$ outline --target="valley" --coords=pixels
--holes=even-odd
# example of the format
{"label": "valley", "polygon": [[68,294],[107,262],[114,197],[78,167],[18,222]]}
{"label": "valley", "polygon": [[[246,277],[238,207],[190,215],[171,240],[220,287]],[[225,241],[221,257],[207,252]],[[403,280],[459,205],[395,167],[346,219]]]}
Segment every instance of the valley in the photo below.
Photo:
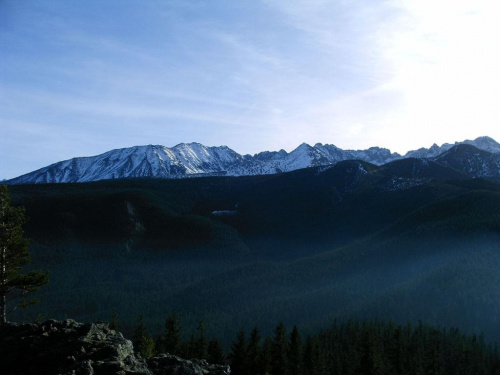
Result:
{"label": "valley", "polygon": [[234,177],[206,177],[194,179],[124,179],[75,184],[14,185],[9,187],[14,203],[25,207],[29,220],[25,227],[26,235],[31,238],[32,268],[50,270],[51,283],[37,292],[42,303],[16,314],[16,320],[32,319],[40,313],[58,319],[70,317],[82,321],[108,320],[112,313],[118,314],[124,332],[130,332],[138,316],[142,315],[152,332],[158,333],[168,314],[177,313],[184,327],[196,327],[199,320],[204,320],[208,335],[215,333],[226,346],[239,328],[249,329],[257,324],[267,336],[280,320],[288,326],[298,325],[304,333],[311,333],[330,325],[334,319],[375,318],[401,323],[422,321],[442,327],[456,326],[467,332],[484,332],[487,339],[498,340],[500,336],[497,318],[500,307],[499,275],[500,255],[500,184],[490,179],[472,179],[458,169],[422,159],[405,159],[380,166],[361,161],[344,161],[331,166],[314,167],[281,174]]}

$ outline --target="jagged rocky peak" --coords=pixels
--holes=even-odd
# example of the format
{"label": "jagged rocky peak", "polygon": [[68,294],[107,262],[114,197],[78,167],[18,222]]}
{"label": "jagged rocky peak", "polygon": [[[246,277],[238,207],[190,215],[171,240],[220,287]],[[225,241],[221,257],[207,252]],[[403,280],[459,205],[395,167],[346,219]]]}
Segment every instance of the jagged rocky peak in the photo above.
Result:
{"label": "jagged rocky peak", "polygon": [[254,155],[254,159],[256,160],[267,161],[277,156],[284,156],[286,153],[286,151],[282,150],[279,151],[281,152],[268,151],[264,151]]}
{"label": "jagged rocky peak", "polygon": [[229,366],[211,365],[203,360],[187,360],[168,354],[163,354],[155,356],[146,360],[134,354],[134,349],[130,340],[125,339],[121,333],[110,329],[107,323],[79,323],[72,320],[59,321],[49,320],[41,324],[26,324],[20,325],[9,323],[0,326],[0,343],[1,375],[21,374],[26,375],[52,374],[69,375],[89,375],[93,374],[108,375],[122,374],[149,375],[170,375],[179,374],[202,375],[230,375]]}
{"label": "jagged rocky peak", "polygon": [[[399,159],[401,155],[397,153],[392,153],[389,149],[377,147],[371,147],[365,151],[368,156],[369,160],[366,160],[372,163],[377,165],[381,165],[391,161]],[[358,156],[362,156],[359,154],[364,151],[357,151]],[[361,160],[365,160],[364,158],[360,158]]]}
{"label": "jagged rocky peak", "polygon": [[314,148],[308,144],[304,142],[302,143],[293,151],[298,150],[310,150]]}
{"label": "jagged rocky peak", "polygon": [[339,149],[338,147],[332,144],[326,144],[322,145],[324,144],[318,142],[318,143],[315,144],[314,147],[317,148],[329,147],[330,148]]}
{"label": "jagged rocky peak", "polygon": [[[437,155],[440,152],[441,148],[435,143],[429,148],[428,152],[432,154],[433,153]],[[451,145],[445,144],[442,146],[447,147],[451,147]]]}

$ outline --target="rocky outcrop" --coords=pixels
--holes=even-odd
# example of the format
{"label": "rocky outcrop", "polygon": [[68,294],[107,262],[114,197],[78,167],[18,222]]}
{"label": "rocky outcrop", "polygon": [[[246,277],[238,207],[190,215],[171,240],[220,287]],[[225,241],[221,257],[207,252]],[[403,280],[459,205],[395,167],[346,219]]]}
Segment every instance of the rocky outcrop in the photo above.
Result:
{"label": "rocky outcrop", "polygon": [[27,324],[19,325],[10,323],[0,326],[0,373],[4,375],[17,374],[29,375],[33,374],[88,375],[105,375],[109,374],[126,375],[168,375],[172,374],[185,375],[228,375],[230,371],[228,366],[211,365],[201,360],[186,360],[167,354],[162,354],[147,360],[135,355],[131,341],[124,338],[122,334],[109,328],[107,323],[79,323],[72,320],[58,321],[50,320],[40,324]]}
{"label": "rocky outcrop", "polygon": [[204,360],[192,359],[194,360],[185,360],[169,354],[161,354],[147,360],[148,366],[154,375],[197,375],[201,374],[212,375],[229,375],[230,371],[229,366],[211,365]]}

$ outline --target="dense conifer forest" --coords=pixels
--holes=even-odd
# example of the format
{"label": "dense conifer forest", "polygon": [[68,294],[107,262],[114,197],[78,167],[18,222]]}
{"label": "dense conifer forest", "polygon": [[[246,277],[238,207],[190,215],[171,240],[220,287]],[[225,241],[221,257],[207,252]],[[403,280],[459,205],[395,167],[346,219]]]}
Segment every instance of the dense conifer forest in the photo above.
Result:
{"label": "dense conifer forest", "polygon": [[496,345],[488,344],[482,335],[465,334],[456,328],[439,328],[422,323],[401,325],[389,322],[358,320],[334,321],[330,327],[303,338],[297,325],[288,330],[283,323],[277,324],[271,336],[264,337],[257,326],[248,331],[241,329],[237,332],[236,337],[225,351],[217,338],[208,338],[204,330],[203,321],[199,321],[196,332],[184,341],[178,319],[175,315],[170,315],[166,320],[164,330],[154,340],[144,325],[142,317],[138,320],[133,337],[136,350],[145,358],[160,353],[168,353],[187,358],[201,358],[215,364],[230,364],[232,375],[243,375],[275,374],[280,375],[352,375],[356,374],[405,375],[433,374],[450,375],[487,375],[500,374],[500,354]]}

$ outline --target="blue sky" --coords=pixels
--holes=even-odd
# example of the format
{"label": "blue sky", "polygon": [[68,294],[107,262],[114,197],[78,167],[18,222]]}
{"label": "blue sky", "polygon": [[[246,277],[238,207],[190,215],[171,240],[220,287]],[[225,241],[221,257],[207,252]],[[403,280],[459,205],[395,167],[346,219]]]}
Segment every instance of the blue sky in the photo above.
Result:
{"label": "blue sky", "polygon": [[458,141],[488,135],[500,142],[500,107],[498,103],[500,80],[500,6],[495,1],[365,0],[354,1],[294,0],[131,1],[71,0],[0,0],[0,178],[11,178],[61,160],[77,156],[91,156],[113,149],[137,145],[158,144],[170,147],[182,142],[199,142],[209,146],[227,145],[239,153],[255,153],[266,150],[292,150],[302,142],[334,144],[345,149],[360,149],[378,145],[401,153],[431,144]]}

